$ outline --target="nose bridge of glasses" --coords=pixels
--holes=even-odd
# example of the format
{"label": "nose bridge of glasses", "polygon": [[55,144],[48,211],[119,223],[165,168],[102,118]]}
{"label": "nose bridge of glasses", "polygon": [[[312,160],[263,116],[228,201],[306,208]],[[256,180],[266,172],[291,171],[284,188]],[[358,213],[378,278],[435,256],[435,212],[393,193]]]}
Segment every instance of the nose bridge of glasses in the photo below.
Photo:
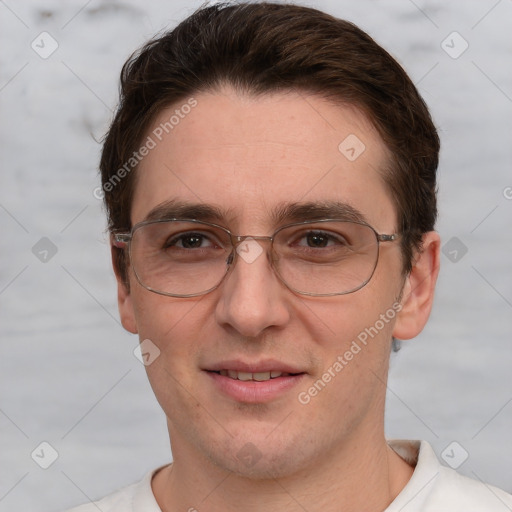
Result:
{"label": "nose bridge of glasses", "polygon": [[233,262],[235,258],[235,253],[247,263],[251,263],[257,259],[262,253],[265,253],[268,259],[272,259],[271,253],[273,253],[272,249],[269,251],[264,249],[261,242],[269,242],[271,249],[274,237],[272,236],[246,235],[231,235],[232,251],[226,260],[229,267]]}
{"label": "nose bridge of glasses", "polygon": [[234,246],[237,246],[247,240],[263,241],[267,241],[272,242],[274,237],[272,236],[247,235],[233,235],[232,237],[232,241]]}

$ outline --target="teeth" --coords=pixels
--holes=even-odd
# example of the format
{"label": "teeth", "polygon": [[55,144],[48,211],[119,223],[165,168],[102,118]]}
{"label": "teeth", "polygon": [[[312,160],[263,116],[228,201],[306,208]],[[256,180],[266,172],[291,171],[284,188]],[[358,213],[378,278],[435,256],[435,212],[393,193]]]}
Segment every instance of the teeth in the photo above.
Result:
{"label": "teeth", "polygon": [[260,381],[265,381],[270,379],[271,375],[271,373],[269,372],[260,372],[258,373],[253,373],[253,380]]}
{"label": "teeth", "polygon": [[289,373],[285,373],[278,371],[258,372],[254,373],[246,372],[241,372],[233,370],[220,370],[219,372],[221,376],[229,377],[236,380],[247,381],[265,381],[282,376],[289,376]]}

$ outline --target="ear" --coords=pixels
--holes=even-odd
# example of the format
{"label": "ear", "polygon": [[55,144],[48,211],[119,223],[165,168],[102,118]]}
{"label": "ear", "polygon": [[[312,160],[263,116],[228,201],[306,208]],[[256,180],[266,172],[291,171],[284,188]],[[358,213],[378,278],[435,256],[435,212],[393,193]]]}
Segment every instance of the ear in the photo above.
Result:
{"label": "ear", "polygon": [[403,340],[414,338],[422,331],[429,317],[432,307],[435,287],[439,271],[440,259],[440,238],[437,232],[432,231],[423,235],[423,243],[421,251],[415,254],[412,269],[410,273],[405,280],[401,302],[402,308],[398,314],[393,333],[394,337]]}
{"label": "ear", "polygon": [[113,268],[116,276],[118,293],[118,307],[122,324],[125,329],[133,334],[137,334],[138,331],[135,319],[135,315],[129,287],[123,278],[119,267],[120,263],[119,252],[125,249],[116,246],[112,238],[111,239],[111,255]]}

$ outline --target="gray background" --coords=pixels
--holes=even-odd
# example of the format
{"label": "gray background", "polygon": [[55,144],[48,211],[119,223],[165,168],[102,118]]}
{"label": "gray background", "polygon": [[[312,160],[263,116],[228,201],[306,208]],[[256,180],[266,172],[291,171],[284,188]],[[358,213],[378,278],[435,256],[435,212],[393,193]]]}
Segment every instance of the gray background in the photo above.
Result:
{"label": "gray background", "polygon": [[[94,198],[101,137],[106,130],[116,102],[119,70],[126,57],[156,31],[173,26],[200,5],[198,1],[72,1],[0,0],[0,128],[1,160],[0,217],[0,325],[2,353],[0,359],[0,511],[52,511],[97,498],[142,477],[145,472],[169,461],[171,456],[164,417],[147,382],[144,367],[132,354],[138,340],[120,327],[101,202]],[[440,220],[437,226],[445,245],[434,312],[424,333],[392,357],[387,413],[387,437],[427,439],[439,455],[455,440],[450,463],[461,462],[467,450],[469,457],[458,470],[512,491],[512,385],[511,381],[512,273],[512,204],[511,145],[512,82],[511,49],[512,0],[450,1],[325,1],[307,3],[358,23],[403,64],[431,108],[443,142],[440,172]],[[44,471],[30,456],[44,440],[59,452],[56,462]],[[48,31],[60,46],[45,60],[31,48],[32,40],[41,47],[42,31]],[[52,247],[40,238],[49,238],[58,251],[52,256]],[[470,47],[455,59],[464,46],[463,37]],[[51,48],[49,39],[45,39],[44,52]]]}

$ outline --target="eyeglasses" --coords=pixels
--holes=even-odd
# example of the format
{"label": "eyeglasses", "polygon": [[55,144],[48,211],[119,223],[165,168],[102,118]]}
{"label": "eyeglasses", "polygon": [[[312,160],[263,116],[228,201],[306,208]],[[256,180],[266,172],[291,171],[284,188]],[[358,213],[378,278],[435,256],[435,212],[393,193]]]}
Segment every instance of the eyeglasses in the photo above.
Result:
{"label": "eyeglasses", "polygon": [[114,233],[114,246],[124,249],[128,248],[131,265],[138,282],[146,289],[162,295],[185,298],[203,295],[215,290],[240,258],[251,264],[265,252],[261,243],[270,241],[270,250],[266,252],[267,260],[283,284],[295,293],[311,296],[331,296],[352,293],[364,287],[371,279],[377,266],[380,242],[392,242],[398,239],[398,234],[379,234],[369,224],[330,219],[292,223],[281,227],[271,236],[234,235],[228,229],[216,224],[189,219],[168,219],[137,223],[129,233]]}

